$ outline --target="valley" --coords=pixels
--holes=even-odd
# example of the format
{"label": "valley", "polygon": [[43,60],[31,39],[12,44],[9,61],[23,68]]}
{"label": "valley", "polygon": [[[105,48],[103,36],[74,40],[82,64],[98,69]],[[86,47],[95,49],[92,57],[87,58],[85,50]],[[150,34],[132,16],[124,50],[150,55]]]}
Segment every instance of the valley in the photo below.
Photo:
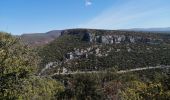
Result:
{"label": "valley", "polygon": [[[170,54],[170,35],[166,33],[159,33],[130,31],[114,30],[81,29],[67,29],[69,30],[55,31],[50,31],[54,35],[49,38],[51,33],[39,34],[38,35],[34,34],[21,35],[21,37],[15,37],[11,36],[6,33],[1,33],[2,37],[1,42],[3,48],[0,53],[3,59],[0,59],[2,65],[10,69],[1,70],[5,73],[1,79],[5,82],[10,79],[14,82],[20,82],[26,85],[21,85],[15,84],[15,88],[20,87],[20,88],[27,87],[28,95],[19,94],[23,97],[35,98],[35,96],[39,98],[43,97],[49,99],[53,98],[61,100],[68,100],[73,99],[78,100],[87,98],[91,98],[91,100],[131,100],[135,98],[153,99],[154,98],[165,100],[169,97],[169,88]],[[29,89],[30,85],[36,87],[36,89]],[[42,86],[48,88],[48,90],[41,88]],[[14,64],[21,67],[12,67]],[[45,96],[40,95],[42,90]],[[19,40],[16,44],[14,40]],[[36,92],[33,95],[31,91]],[[2,83],[3,87],[6,84]],[[17,73],[14,77],[14,73]],[[20,77],[20,80],[16,79]],[[5,62],[9,61],[8,64]],[[15,45],[10,45],[14,43]],[[5,71],[8,70],[8,73]]]}
{"label": "valley", "polygon": [[170,100],[170,9],[170,0],[0,0],[0,83],[0,100]]}

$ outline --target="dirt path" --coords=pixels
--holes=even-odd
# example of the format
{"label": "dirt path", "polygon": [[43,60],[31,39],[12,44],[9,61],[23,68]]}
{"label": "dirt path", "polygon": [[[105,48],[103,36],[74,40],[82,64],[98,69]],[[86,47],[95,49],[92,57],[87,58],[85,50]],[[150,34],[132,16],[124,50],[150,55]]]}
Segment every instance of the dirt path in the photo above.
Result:
{"label": "dirt path", "polygon": [[[153,69],[161,69],[170,68],[170,66],[166,66],[162,65],[163,66],[150,67],[138,68],[126,70],[121,70],[116,72],[117,74],[121,74],[126,73],[139,71]],[[68,75],[81,74],[85,74],[98,73],[107,73],[107,71],[78,71],[76,72],[61,73],[55,73],[49,76],[62,75]]]}

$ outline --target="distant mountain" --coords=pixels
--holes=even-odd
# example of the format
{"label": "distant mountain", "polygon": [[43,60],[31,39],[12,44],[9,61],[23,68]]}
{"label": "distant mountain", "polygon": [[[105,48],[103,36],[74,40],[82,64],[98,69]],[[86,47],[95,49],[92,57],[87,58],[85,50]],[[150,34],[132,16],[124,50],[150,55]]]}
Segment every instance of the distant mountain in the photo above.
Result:
{"label": "distant mountain", "polygon": [[26,44],[30,45],[31,46],[38,46],[46,44],[52,41],[56,38],[60,36],[61,34],[61,30],[52,30],[54,31],[50,31],[45,33],[32,33],[28,34],[30,33],[24,34],[20,36],[22,41]]}
{"label": "distant mountain", "polygon": [[166,27],[168,28],[138,28],[128,29],[126,30],[135,31],[141,31],[148,32],[152,32],[165,33],[170,33],[170,27]]}
{"label": "distant mountain", "polygon": [[[69,33],[70,34],[75,34],[86,33],[88,31],[103,31],[101,32],[105,33],[112,31],[115,31],[113,30],[104,30],[88,29],[71,29],[67,30],[55,30],[44,33],[36,33],[24,34],[20,36],[22,40],[25,44],[27,44],[31,46],[38,46],[42,45],[47,44],[57,38],[61,35]],[[140,32],[146,32],[161,33],[169,33],[170,35],[170,27],[166,27],[168,28],[141,28],[125,29],[121,29],[124,31],[129,31],[133,33],[133,31]]]}

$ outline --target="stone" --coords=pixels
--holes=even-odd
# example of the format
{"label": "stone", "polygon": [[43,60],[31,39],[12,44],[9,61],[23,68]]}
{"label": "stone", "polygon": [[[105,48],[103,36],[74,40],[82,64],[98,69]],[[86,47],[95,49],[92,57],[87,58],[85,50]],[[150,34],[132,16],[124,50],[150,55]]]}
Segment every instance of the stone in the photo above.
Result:
{"label": "stone", "polygon": [[120,52],[120,49],[117,49],[116,52]]}
{"label": "stone", "polygon": [[129,37],[130,43],[135,43],[135,38],[131,36]]}
{"label": "stone", "polygon": [[90,33],[85,33],[82,40],[85,41],[89,42],[93,42],[94,38],[92,34]]}
{"label": "stone", "polygon": [[64,74],[68,72],[68,71],[64,66],[62,72]]}
{"label": "stone", "polygon": [[127,51],[130,52],[133,50],[130,48],[128,48]]}
{"label": "stone", "polygon": [[97,54],[101,51],[100,50],[98,47],[95,51],[96,55]]}
{"label": "stone", "polygon": [[124,41],[125,41],[125,36],[123,35],[114,35],[115,43],[118,44]]}
{"label": "stone", "polygon": [[113,44],[113,37],[110,35],[105,35],[107,36],[102,36],[101,39],[101,43],[109,44]]}
{"label": "stone", "polygon": [[71,52],[69,53],[67,53],[66,56],[67,59],[74,59],[73,53]]}

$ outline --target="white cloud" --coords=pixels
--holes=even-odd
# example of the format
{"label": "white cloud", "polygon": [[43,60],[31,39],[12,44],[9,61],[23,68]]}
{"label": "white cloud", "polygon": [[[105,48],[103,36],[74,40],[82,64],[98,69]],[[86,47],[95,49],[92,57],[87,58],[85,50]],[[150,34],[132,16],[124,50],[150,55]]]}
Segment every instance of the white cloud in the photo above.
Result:
{"label": "white cloud", "polygon": [[85,6],[91,6],[92,4],[93,3],[89,0],[85,0]]}
{"label": "white cloud", "polygon": [[[149,24],[147,23],[151,23],[154,24],[151,21],[153,20],[157,22],[159,24],[157,19],[161,19],[157,17],[157,15],[161,15],[161,13],[167,13],[166,8],[165,6],[165,8],[161,6],[160,7],[161,0],[155,0],[155,2],[150,2],[147,0],[140,1],[134,0],[130,0],[130,2],[126,2],[118,6],[115,6],[103,11],[102,13],[97,16],[96,16],[90,20],[83,24],[78,26],[78,27],[89,28],[100,28],[111,29],[116,28],[114,29],[121,28],[135,27],[146,26],[146,28]],[[169,10],[168,12],[170,12]],[[165,12],[162,12],[163,11]]]}

